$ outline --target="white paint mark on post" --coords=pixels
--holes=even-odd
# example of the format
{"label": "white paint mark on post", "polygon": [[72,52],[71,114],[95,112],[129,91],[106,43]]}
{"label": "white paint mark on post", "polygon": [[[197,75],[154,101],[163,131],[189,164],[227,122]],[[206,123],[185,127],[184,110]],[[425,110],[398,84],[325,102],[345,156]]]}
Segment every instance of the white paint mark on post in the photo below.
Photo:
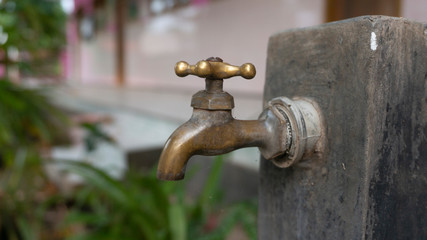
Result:
{"label": "white paint mark on post", "polygon": [[426,39],[426,47],[427,45],[427,26],[425,27],[426,29],[425,28],[424,32]]}
{"label": "white paint mark on post", "polygon": [[370,45],[371,50],[375,51],[376,50],[378,45],[377,44],[376,34],[373,32],[371,32],[371,36]]}

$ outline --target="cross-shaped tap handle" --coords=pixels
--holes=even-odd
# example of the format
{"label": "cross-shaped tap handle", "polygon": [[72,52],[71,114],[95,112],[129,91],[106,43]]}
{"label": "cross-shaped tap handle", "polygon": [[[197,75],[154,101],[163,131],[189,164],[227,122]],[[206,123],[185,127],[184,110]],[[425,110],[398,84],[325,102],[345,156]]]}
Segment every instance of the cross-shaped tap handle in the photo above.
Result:
{"label": "cross-shaped tap handle", "polygon": [[241,76],[246,79],[251,79],[255,76],[256,72],[254,65],[250,63],[246,63],[240,66],[234,66],[223,62],[222,59],[212,57],[205,60],[199,61],[196,65],[191,65],[184,61],[178,62],[175,67],[175,73],[180,77],[184,77],[188,75],[193,75],[210,80],[217,80],[229,78],[236,76]]}

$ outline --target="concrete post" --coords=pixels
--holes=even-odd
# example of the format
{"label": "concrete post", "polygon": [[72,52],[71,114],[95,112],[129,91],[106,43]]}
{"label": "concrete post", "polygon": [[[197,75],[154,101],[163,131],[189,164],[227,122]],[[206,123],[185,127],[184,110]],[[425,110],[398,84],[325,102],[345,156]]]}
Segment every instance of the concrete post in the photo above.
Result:
{"label": "concrete post", "polygon": [[348,20],[326,24],[317,27],[287,31],[272,36],[269,43],[264,100],[280,96],[299,96],[312,98],[319,104],[326,122],[326,149],[306,159],[296,166],[282,170],[266,160],[261,161],[259,192],[259,239],[267,240],[278,239],[427,239],[427,25],[403,19],[380,16],[365,16]]}

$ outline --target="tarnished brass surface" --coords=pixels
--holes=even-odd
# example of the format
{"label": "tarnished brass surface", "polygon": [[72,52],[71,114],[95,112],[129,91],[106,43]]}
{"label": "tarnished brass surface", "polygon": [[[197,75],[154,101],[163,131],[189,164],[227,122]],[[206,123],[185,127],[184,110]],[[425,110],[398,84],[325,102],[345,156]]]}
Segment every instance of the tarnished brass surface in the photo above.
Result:
{"label": "tarnished brass surface", "polygon": [[191,74],[206,78],[206,89],[194,94],[192,100],[193,113],[189,121],[180,126],[167,140],[160,158],[157,173],[157,178],[165,180],[179,180],[184,178],[187,161],[194,155],[217,155],[227,153],[239,148],[250,147],[258,147],[264,158],[271,160],[279,167],[288,167],[298,161],[307,152],[311,151],[320,136],[320,118],[316,110],[311,102],[304,100],[293,101],[282,96],[271,101],[258,120],[237,120],[232,117],[231,110],[234,106],[233,97],[222,89],[223,82],[222,78],[227,78],[238,75],[247,78],[252,78],[255,74],[255,69],[252,64],[244,64],[238,67],[223,63],[220,58],[210,58],[205,61],[201,61],[192,67],[185,62],[178,62],[175,69],[178,76],[185,76]]}
{"label": "tarnished brass surface", "polygon": [[240,66],[236,66],[225,63],[219,58],[207,58],[209,59],[200,61],[194,65],[191,65],[184,61],[178,62],[175,67],[175,72],[178,76],[183,77],[189,75],[194,75],[202,78],[215,79],[223,79],[230,78],[236,76],[241,76],[246,79],[252,79],[256,74],[256,70],[253,64],[249,63],[246,63]]}
{"label": "tarnished brass surface", "polygon": [[277,131],[280,123],[275,115],[271,112],[260,120],[237,120],[233,118],[230,110],[218,110],[214,111],[199,109],[194,109],[193,114],[189,121],[180,126],[170,137],[167,141],[161,154],[157,172],[157,178],[165,180],[179,180],[184,178],[186,165],[191,156],[196,155],[204,155],[209,156],[218,155],[230,152],[236,149],[247,147],[257,147],[268,156],[274,157],[277,153],[276,149],[287,145],[282,143],[279,139],[286,140],[282,135],[284,131]]}
{"label": "tarnished brass surface", "polygon": [[226,92],[212,93],[209,92],[205,90],[202,90],[193,95],[191,102],[191,106],[194,108],[212,110],[230,110],[234,108],[234,100],[233,96]]}
{"label": "tarnished brass surface", "polygon": [[237,76],[241,76],[247,79],[251,79],[255,76],[256,72],[254,65],[247,63],[244,64],[239,67],[231,65],[222,61],[222,59],[212,57],[205,60],[200,61],[195,65],[190,65],[186,62],[182,61],[178,62],[175,67],[175,71],[178,76],[184,77],[190,74],[200,77],[204,77],[206,86],[204,90],[198,92],[192,97],[191,106],[195,108],[211,110],[230,110],[234,108],[234,100],[232,96],[226,92],[223,91],[223,79]]}

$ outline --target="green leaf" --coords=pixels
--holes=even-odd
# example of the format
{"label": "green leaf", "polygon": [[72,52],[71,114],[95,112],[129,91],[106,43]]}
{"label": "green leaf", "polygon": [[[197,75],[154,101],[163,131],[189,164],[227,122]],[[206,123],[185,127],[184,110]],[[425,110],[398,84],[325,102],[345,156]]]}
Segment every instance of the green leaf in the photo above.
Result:
{"label": "green leaf", "polygon": [[125,206],[129,202],[126,190],[123,186],[104,172],[88,164],[79,162],[71,161],[64,161],[60,163],[68,170],[77,174],[83,177],[87,180],[87,183],[95,186],[103,191],[109,197],[118,204]]}
{"label": "green leaf", "polygon": [[171,230],[172,238],[174,240],[185,240],[187,239],[187,235],[186,231],[187,225],[186,221],[185,210],[182,204],[176,203],[172,203],[169,207],[169,225]]}
{"label": "green leaf", "polygon": [[204,185],[201,195],[199,196],[198,205],[203,206],[208,206],[210,201],[214,196],[218,194],[218,185],[222,175],[222,167],[224,162],[224,158],[223,155],[221,155],[214,158],[214,162],[212,168]]}
{"label": "green leaf", "polygon": [[67,215],[66,220],[66,224],[80,223],[84,224],[93,225],[103,225],[107,223],[108,221],[108,216],[102,216],[88,212],[84,212],[75,210],[71,210]]}

